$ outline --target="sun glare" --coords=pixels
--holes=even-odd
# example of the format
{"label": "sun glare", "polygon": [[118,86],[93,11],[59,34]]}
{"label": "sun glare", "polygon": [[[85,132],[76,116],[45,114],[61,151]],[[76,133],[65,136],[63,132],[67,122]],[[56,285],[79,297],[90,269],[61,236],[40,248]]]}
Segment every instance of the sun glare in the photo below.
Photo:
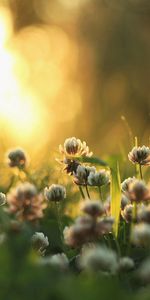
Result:
{"label": "sun glare", "polygon": [[[4,9],[0,11],[0,113],[1,121],[5,121],[8,127],[9,127],[17,134],[18,131],[18,138],[19,136],[19,132],[23,131],[23,138],[24,138],[33,132],[34,126],[38,125],[38,117],[33,107],[33,101],[32,96],[29,91],[24,90],[21,85],[20,78],[18,79],[15,73],[16,62],[15,58],[8,48],[9,39],[13,31],[11,19],[11,16],[9,12]],[[22,135],[20,133],[20,138]]]}

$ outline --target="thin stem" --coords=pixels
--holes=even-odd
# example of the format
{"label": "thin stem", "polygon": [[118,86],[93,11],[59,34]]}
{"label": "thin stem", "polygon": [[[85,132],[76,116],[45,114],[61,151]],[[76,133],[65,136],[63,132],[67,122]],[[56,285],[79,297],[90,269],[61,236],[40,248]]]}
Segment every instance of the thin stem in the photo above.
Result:
{"label": "thin stem", "polygon": [[81,186],[79,186],[79,190],[83,199],[85,200],[85,196],[83,190]]}
{"label": "thin stem", "polygon": [[103,198],[102,191],[100,186],[98,186],[99,193],[100,197],[100,199],[103,203]]}
{"label": "thin stem", "polygon": [[63,246],[63,231],[62,224],[61,220],[60,211],[59,203],[55,202],[56,211],[58,223],[59,230],[60,232],[60,236],[62,244]]}
{"label": "thin stem", "polygon": [[85,186],[88,198],[91,199],[90,196],[89,192],[88,187],[86,184]]}
{"label": "thin stem", "polygon": [[141,164],[139,164],[139,168],[140,176],[141,180],[143,180],[142,168]]}

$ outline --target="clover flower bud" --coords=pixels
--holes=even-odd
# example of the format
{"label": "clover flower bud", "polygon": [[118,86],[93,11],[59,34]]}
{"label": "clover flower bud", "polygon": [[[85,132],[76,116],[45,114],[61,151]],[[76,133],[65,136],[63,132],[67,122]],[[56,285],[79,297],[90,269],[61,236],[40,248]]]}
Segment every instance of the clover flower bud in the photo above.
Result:
{"label": "clover flower bud", "polygon": [[86,142],[81,142],[81,140],[74,137],[73,137],[66,139],[63,146],[61,144],[59,147],[59,151],[65,155],[65,156],[78,157],[83,156],[90,157],[92,156],[92,152],[89,151],[89,147],[86,144]]}
{"label": "clover flower bud", "polygon": [[65,187],[61,186],[63,185],[52,184],[49,188],[45,188],[44,193],[45,197],[48,201],[57,202],[63,201],[66,197],[66,191]]}
{"label": "clover flower bud", "polygon": [[94,218],[98,218],[96,217],[100,216],[104,214],[104,207],[102,203],[103,202],[97,201],[86,201],[83,206],[82,209],[83,212],[89,215]]}
{"label": "clover flower bud", "polygon": [[133,269],[134,267],[134,263],[133,259],[132,259],[129,257],[122,257],[121,259],[120,257],[119,264],[119,270],[122,271],[129,271]]}
{"label": "clover flower bud", "polygon": [[25,167],[27,162],[27,158],[25,153],[24,150],[18,148],[18,149],[11,150],[7,155],[8,159],[8,163],[10,167],[14,167],[23,168]]}
{"label": "clover flower bud", "polygon": [[88,184],[92,186],[100,186],[107,185],[109,183],[110,179],[109,172],[105,170],[101,170],[98,172],[90,172],[89,176],[88,177]]}
{"label": "clover flower bud", "polygon": [[45,235],[41,232],[37,232],[32,236],[31,241],[33,248],[34,249],[37,251],[38,251],[39,254],[44,255],[46,250],[45,247],[46,249],[49,245],[48,237],[47,236],[43,236]]}
{"label": "clover flower bud", "polygon": [[150,164],[150,148],[145,146],[141,146],[143,147],[134,147],[131,151],[130,153],[129,151],[128,157],[131,162],[135,164],[137,163],[141,165],[145,165],[149,166]]}
{"label": "clover flower bud", "polygon": [[79,261],[78,263],[81,268],[86,270],[89,272],[95,272],[99,271],[103,273],[108,273],[115,274],[117,270],[118,267],[117,256],[115,252],[105,247],[95,246],[95,248],[85,248],[80,257],[79,256]]}
{"label": "clover flower bud", "polygon": [[74,182],[78,185],[87,185],[88,183],[88,177],[90,173],[90,172],[94,172],[96,171],[95,167],[85,166],[81,166],[80,164],[77,168],[76,173],[74,175]]}
{"label": "clover flower bud", "polygon": [[0,192],[0,206],[2,206],[6,204],[6,195],[4,193]]}
{"label": "clover flower bud", "polygon": [[131,204],[127,205],[126,205],[124,209],[121,213],[122,216],[124,220],[128,223],[130,223],[132,221],[133,215],[133,205]]}
{"label": "clover flower bud", "polygon": [[150,244],[150,225],[145,223],[142,223],[135,225],[132,231],[131,238],[131,242],[132,240],[133,244],[140,246],[149,246]]}

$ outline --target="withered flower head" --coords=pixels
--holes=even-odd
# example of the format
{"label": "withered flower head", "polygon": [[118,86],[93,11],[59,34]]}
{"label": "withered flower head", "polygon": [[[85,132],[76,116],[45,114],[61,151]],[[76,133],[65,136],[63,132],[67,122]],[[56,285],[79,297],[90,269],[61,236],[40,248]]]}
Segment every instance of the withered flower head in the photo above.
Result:
{"label": "withered flower head", "polygon": [[89,176],[88,177],[88,184],[92,186],[102,186],[108,184],[110,180],[109,172],[103,169],[103,170],[98,171],[100,172],[90,172]]}
{"label": "withered flower head", "polygon": [[150,165],[150,148],[145,146],[141,146],[143,147],[134,147],[131,151],[130,153],[129,151],[128,157],[131,162],[135,164],[137,163],[141,165],[148,165],[146,166]]}
{"label": "withered flower head", "polygon": [[24,151],[24,150],[18,148],[18,149],[11,150],[7,155],[8,159],[8,163],[10,167],[14,167],[23,168],[26,166],[27,161],[27,157]]}
{"label": "withered flower head", "polygon": [[80,164],[77,168],[76,173],[74,173],[74,182],[78,185],[88,185],[88,177],[91,172],[94,173],[96,171],[95,167],[85,166],[81,166]]}
{"label": "withered flower head", "polygon": [[71,137],[66,139],[63,146],[61,144],[59,147],[59,151],[67,157],[69,156],[72,157],[82,157],[80,156],[90,157],[92,156],[92,152],[89,151],[89,147],[86,144],[86,142],[81,142],[81,140],[74,137]]}
{"label": "withered flower head", "polygon": [[45,247],[46,249],[49,245],[48,237],[47,236],[43,236],[45,235],[41,232],[37,232],[32,236],[31,241],[33,249],[35,249],[40,255],[44,255],[46,250]]}
{"label": "withered flower head", "polygon": [[20,184],[17,188],[12,189],[8,195],[7,194],[8,211],[11,213],[15,214],[18,220],[23,221],[33,221],[35,220],[43,217],[43,211],[46,207],[46,205],[43,200],[43,197],[39,194],[38,193],[35,186],[29,183],[22,183],[24,184]]}
{"label": "withered flower head", "polygon": [[66,190],[64,186],[56,184],[52,184],[49,188],[45,188],[44,193],[45,197],[48,201],[57,202],[63,201],[66,197]]}
{"label": "withered flower head", "polygon": [[102,203],[103,202],[97,201],[86,201],[83,206],[82,209],[83,212],[89,215],[94,218],[96,218],[104,214],[105,210],[104,211],[104,207]]}

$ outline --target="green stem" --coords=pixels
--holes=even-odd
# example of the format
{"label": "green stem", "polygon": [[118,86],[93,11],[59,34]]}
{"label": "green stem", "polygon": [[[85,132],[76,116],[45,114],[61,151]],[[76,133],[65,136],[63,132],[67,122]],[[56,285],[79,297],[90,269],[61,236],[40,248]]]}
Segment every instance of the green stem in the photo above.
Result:
{"label": "green stem", "polygon": [[99,193],[100,197],[100,199],[103,203],[103,198],[102,191],[100,186],[98,186]]}
{"label": "green stem", "polygon": [[91,199],[90,196],[89,191],[87,185],[85,185],[86,190],[88,198]]}
{"label": "green stem", "polygon": [[62,244],[63,246],[63,231],[62,224],[61,220],[60,211],[59,203],[57,202],[55,202],[56,211],[58,223],[59,230],[60,232],[60,236]]}
{"label": "green stem", "polygon": [[85,200],[85,196],[83,190],[81,186],[79,186],[79,190],[83,199]]}
{"label": "green stem", "polygon": [[139,171],[141,180],[143,180],[142,167],[140,163],[139,165]]}

